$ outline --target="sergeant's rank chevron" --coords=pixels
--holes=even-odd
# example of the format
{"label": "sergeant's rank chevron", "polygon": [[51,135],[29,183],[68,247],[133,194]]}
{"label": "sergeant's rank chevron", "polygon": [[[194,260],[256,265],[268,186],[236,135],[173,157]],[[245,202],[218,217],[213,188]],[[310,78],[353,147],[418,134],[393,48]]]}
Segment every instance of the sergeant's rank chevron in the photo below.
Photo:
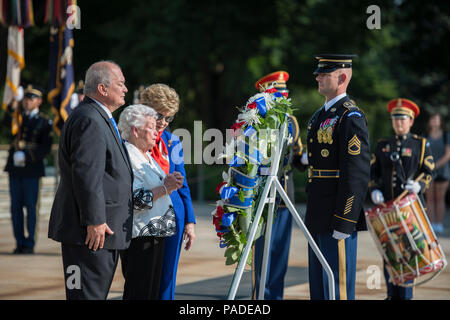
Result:
{"label": "sergeant's rank chevron", "polygon": [[349,197],[346,202],[346,206],[345,206],[343,215],[345,215],[349,213],[351,211],[354,198],[354,196],[350,197]]}
{"label": "sergeant's rank chevron", "polygon": [[430,170],[434,170],[435,166],[435,164],[433,160],[433,158],[430,154],[430,156],[428,156],[424,159],[424,163]]}
{"label": "sergeant's rank chevron", "polygon": [[351,155],[359,155],[361,150],[361,143],[356,134],[349,140],[348,145],[348,153]]}

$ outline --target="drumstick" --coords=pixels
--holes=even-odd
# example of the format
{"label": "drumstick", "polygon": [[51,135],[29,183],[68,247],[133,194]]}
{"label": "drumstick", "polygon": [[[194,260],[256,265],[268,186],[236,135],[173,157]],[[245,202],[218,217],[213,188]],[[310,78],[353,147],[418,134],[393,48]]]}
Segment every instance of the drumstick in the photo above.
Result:
{"label": "drumstick", "polygon": [[[397,202],[406,195],[409,191],[410,190],[405,190],[394,200],[395,204]],[[424,175],[423,171],[414,181],[414,182],[418,182]]]}

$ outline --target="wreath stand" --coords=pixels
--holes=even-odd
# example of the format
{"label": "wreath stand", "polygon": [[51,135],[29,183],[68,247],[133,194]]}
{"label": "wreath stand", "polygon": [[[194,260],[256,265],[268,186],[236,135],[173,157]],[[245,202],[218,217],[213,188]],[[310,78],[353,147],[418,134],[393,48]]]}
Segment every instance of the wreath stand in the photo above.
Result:
{"label": "wreath stand", "polygon": [[247,237],[247,243],[242,253],[237,267],[233,277],[232,283],[227,296],[227,300],[234,300],[240,283],[246,262],[247,261],[262,213],[266,204],[269,205],[268,209],[264,248],[260,284],[257,299],[264,300],[264,295],[267,273],[267,268],[272,229],[273,215],[277,192],[284,201],[293,218],[305,236],[309,244],[319,260],[328,277],[329,296],[330,300],[335,300],[335,294],[334,275],[329,265],[305,225],[300,216],[281,185],[278,179],[278,173],[283,146],[287,145],[287,126],[285,120],[279,135],[277,152],[272,155],[272,163],[261,198]]}

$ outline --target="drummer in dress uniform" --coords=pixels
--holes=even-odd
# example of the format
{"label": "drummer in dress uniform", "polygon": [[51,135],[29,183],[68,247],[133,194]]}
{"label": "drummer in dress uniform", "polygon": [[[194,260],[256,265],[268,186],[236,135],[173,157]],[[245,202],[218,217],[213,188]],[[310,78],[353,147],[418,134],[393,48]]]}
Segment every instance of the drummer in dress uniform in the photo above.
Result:
{"label": "drummer in dress uniform", "polygon": [[[284,278],[287,271],[291,237],[292,225],[292,216],[284,203],[281,199],[277,211],[274,215],[272,230],[269,256],[267,268],[267,272],[264,299],[269,300],[279,300],[283,299],[284,285]],[[280,182],[292,202],[295,203],[294,198],[294,190],[293,171],[291,166],[294,156],[301,156],[303,148],[300,137],[300,132],[297,120],[295,116],[291,115],[288,120],[289,125],[288,128],[291,139],[288,146],[289,150],[284,159]],[[277,71],[261,78],[255,83],[255,87],[262,93],[268,88],[272,87],[288,98],[288,90],[286,84],[289,78],[289,74],[284,71]],[[255,243],[254,274],[255,284],[253,290],[253,295],[256,299],[259,288],[264,246],[264,237],[259,237]]]}
{"label": "drummer in dress uniform", "polygon": [[[387,106],[388,110],[391,114],[392,124],[395,135],[387,139],[383,139],[379,140],[372,155],[371,164],[371,180],[369,186],[372,201],[376,204],[380,204],[398,197],[404,190],[408,190],[418,194],[423,204],[425,204],[423,196],[424,191],[428,188],[433,178],[433,171],[435,166],[429,145],[425,138],[409,133],[415,118],[419,115],[420,111],[419,107],[411,100],[399,98],[390,101]],[[412,299],[413,295],[413,288],[408,288],[394,285],[388,281],[389,275],[386,268],[384,268],[387,290],[388,299],[400,299],[405,300]],[[422,173],[425,175],[417,182],[413,180]],[[406,283],[412,283],[412,280]]]}
{"label": "drummer in dress uniform", "polygon": [[[318,92],[326,97],[325,105],[318,109],[309,121],[307,128],[308,177],[307,192],[307,204],[305,224],[331,268],[333,272],[335,284],[335,299],[355,299],[356,258],[357,248],[357,231],[367,230],[364,217],[363,204],[368,188],[370,169],[370,154],[366,116],[347,95],[346,91],[352,75],[352,59],[355,55],[326,54],[316,56],[318,67],[314,72],[318,86]],[[309,245],[308,257],[310,297],[315,300],[329,299],[328,278],[323,268]]]}
{"label": "drummer in dress uniform", "polygon": [[[29,254],[34,253],[37,220],[38,214],[38,205],[40,178],[45,175],[44,164],[44,158],[50,152],[52,143],[52,121],[39,113],[39,107],[42,102],[42,89],[29,84],[24,90],[24,97],[22,101],[22,105],[16,114],[16,119],[18,122],[17,132],[13,132],[13,141],[10,147],[5,171],[9,173],[9,181],[11,204],[11,211],[13,230],[16,241],[16,247],[13,254]],[[26,208],[27,214],[26,222],[27,236],[25,236],[24,229],[24,207]],[[10,124],[13,116],[7,114],[8,120],[6,122]]]}

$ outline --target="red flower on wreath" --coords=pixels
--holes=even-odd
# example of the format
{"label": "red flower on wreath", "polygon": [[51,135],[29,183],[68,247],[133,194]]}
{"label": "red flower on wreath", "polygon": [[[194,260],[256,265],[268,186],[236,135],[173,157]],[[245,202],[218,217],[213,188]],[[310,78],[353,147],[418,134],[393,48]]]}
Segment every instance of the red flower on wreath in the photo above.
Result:
{"label": "red flower on wreath", "polygon": [[[216,212],[213,216],[213,225],[215,225],[216,232],[222,229],[221,223],[223,216],[224,212],[222,207],[217,205]],[[218,235],[219,237],[219,234]]]}
{"label": "red flower on wreath", "polygon": [[230,133],[232,137],[235,137],[240,135],[241,134],[240,130],[241,128],[245,123],[245,121],[240,121],[242,122],[237,122],[235,123],[230,127],[231,131]]}
{"label": "red flower on wreath", "polygon": [[257,106],[255,102],[250,103],[247,107],[247,108],[252,109],[258,108],[257,107]]}
{"label": "red flower on wreath", "polygon": [[228,182],[224,181],[220,183],[216,186],[215,192],[220,195],[220,191],[221,187],[227,183]]}
{"label": "red flower on wreath", "polygon": [[237,130],[241,128],[245,123],[244,121],[240,122],[237,122],[233,124],[230,128],[230,129],[235,130]]}

